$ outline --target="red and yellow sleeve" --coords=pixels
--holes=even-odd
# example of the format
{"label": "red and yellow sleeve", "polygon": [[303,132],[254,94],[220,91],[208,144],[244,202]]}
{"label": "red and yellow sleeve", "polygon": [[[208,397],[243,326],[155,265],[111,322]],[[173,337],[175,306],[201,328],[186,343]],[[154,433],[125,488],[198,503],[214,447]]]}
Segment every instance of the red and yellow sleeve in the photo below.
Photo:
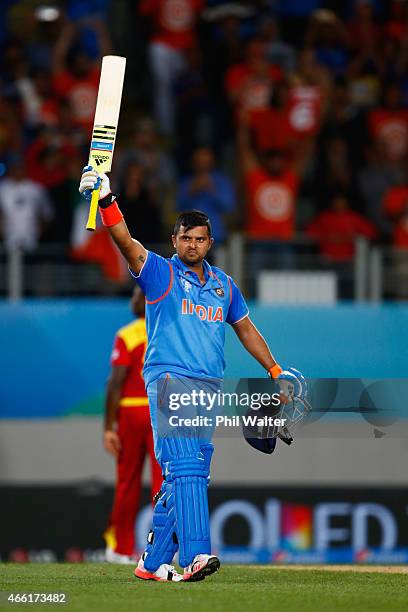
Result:
{"label": "red and yellow sleeve", "polygon": [[119,366],[121,365],[129,367],[131,364],[131,355],[127,347],[125,342],[121,336],[117,335],[115,338],[113,349],[111,355],[111,366]]}

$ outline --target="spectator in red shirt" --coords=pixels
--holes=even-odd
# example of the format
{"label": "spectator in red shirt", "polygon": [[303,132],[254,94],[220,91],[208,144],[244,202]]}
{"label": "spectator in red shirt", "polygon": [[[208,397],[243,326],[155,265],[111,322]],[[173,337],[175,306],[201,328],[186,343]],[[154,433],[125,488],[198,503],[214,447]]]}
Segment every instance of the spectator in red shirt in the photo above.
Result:
{"label": "spectator in red shirt", "polygon": [[52,88],[52,79],[50,74],[45,71],[38,71],[30,78],[27,74],[16,80],[16,87],[21,100],[23,116],[24,121],[29,128],[35,130],[43,126],[57,126],[59,110],[58,105],[58,100]]}
{"label": "spectator in red shirt", "polygon": [[252,129],[253,136],[253,140],[256,151],[260,153],[270,149],[289,150],[293,150],[298,139],[298,135],[291,124],[290,115],[289,89],[286,81],[283,81],[276,85],[272,96],[270,105],[262,109],[250,112],[249,117],[249,122]]}
{"label": "spectator in red shirt", "polygon": [[400,87],[397,82],[391,82],[386,87],[384,95],[384,103],[383,107],[371,111],[369,115],[369,127],[372,139],[381,143],[383,145],[388,161],[397,162],[407,158],[408,150],[408,109],[403,108],[402,103],[402,96]]}
{"label": "spectator in red shirt", "polygon": [[296,200],[299,188],[300,180],[304,170],[310,146],[310,141],[304,141],[303,145],[297,148],[296,154],[292,160],[288,161],[287,151],[280,149],[271,149],[263,151],[258,159],[251,147],[247,115],[241,114],[238,136],[238,144],[246,191],[247,201],[247,218],[246,229],[250,238],[262,240],[290,241],[294,238],[295,230],[295,224]]}
{"label": "spectator in red shirt", "polygon": [[375,239],[377,235],[377,231],[375,227],[367,218],[351,209],[348,197],[345,193],[339,192],[332,195],[329,207],[318,214],[316,218],[311,222],[307,228],[307,234],[316,240],[321,254],[326,260],[333,262],[346,262],[353,258],[355,250],[355,241],[357,237],[361,236],[371,240]]}
{"label": "spectator in red shirt", "polygon": [[320,128],[322,117],[325,113],[332,90],[332,84],[329,71],[321,64],[317,60],[314,52],[310,49],[304,49],[299,55],[297,69],[290,75],[289,80],[290,91],[289,94],[289,112],[290,124],[293,130],[300,136],[315,135]]}
{"label": "spectator in red shirt", "polygon": [[[53,67],[54,89],[61,100],[68,100],[72,109],[75,123],[89,133],[92,131],[99,82],[100,68],[100,58],[93,60],[80,48],[73,48],[75,38],[79,33],[75,26],[68,21],[62,29],[60,36],[54,48]],[[111,42],[105,24],[96,18],[91,24],[98,37],[102,55],[108,55],[111,51]]]}
{"label": "spectator in red shirt", "polygon": [[175,78],[183,68],[185,64],[183,55],[186,49],[193,47],[196,43],[195,25],[198,17],[204,6],[203,0],[141,0],[139,7],[139,13],[143,16],[150,17],[153,22],[153,30],[149,47],[149,53],[150,65],[153,77],[155,118],[163,134],[171,135],[174,131],[174,103],[172,89]]}
{"label": "spectator in red shirt", "polygon": [[52,188],[57,186],[64,182],[68,174],[68,168],[67,159],[78,153],[68,138],[62,138],[60,132],[56,129],[45,128],[41,131],[38,136],[27,149],[26,157],[27,165],[27,172],[31,179],[36,181],[48,188]]}
{"label": "spectator in red shirt", "polygon": [[294,150],[300,139],[316,135],[320,126],[323,104],[327,97],[331,81],[327,77],[326,70],[318,66],[312,54],[303,51],[300,57],[299,70],[288,78],[276,84],[268,106],[250,113],[250,123],[253,130],[255,147],[260,151],[272,148]]}
{"label": "spectator in red shirt", "polygon": [[[305,140],[296,150],[296,154],[289,162],[287,150],[271,149],[262,152],[258,159],[251,147],[248,120],[243,114],[239,119],[238,144],[246,197],[246,231],[251,243],[249,262],[250,276],[253,280],[261,269],[273,266],[282,269],[290,269],[294,267],[294,252],[293,241],[295,234],[296,204],[301,179],[306,163],[310,142]],[[250,283],[249,290],[252,296],[255,292],[255,286]]]}
{"label": "spectator in red shirt", "polygon": [[279,67],[269,63],[266,54],[266,44],[260,40],[254,39],[248,45],[246,53],[246,60],[242,63],[234,65],[227,70],[225,84],[228,95],[237,115],[243,110],[248,111],[263,110],[267,108],[274,89],[275,84],[282,79],[282,72]]}

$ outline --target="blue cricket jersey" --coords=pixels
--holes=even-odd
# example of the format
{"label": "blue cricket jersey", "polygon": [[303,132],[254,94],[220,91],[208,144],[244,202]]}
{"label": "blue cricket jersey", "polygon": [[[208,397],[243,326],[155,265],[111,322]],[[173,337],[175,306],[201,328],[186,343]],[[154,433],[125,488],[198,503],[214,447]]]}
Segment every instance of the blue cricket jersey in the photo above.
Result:
{"label": "blue cricket jersey", "polygon": [[150,251],[139,275],[131,271],[132,276],[136,278],[146,297],[146,322],[148,342],[143,373],[146,386],[168,372],[190,377],[205,378],[222,378],[225,367],[224,351],[225,335],[225,323],[234,324],[249,314],[248,308],[240,291],[231,278],[224,272],[218,268],[210,266],[204,259],[203,263],[206,282],[202,285],[196,273],[190,269],[175,255],[170,259],[166,259]]}

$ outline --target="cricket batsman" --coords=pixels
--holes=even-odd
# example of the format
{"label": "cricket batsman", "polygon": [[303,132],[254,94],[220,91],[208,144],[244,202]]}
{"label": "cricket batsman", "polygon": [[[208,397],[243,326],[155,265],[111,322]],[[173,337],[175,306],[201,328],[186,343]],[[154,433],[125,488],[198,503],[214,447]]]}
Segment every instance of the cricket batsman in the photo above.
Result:
{"label": "cricket batsman", "polygon": [[[99,209],[102,222],[109,230],[114,241],[129,264],[130,273],[136,278],[145,295],[148,344],[143,372],[147,391],[157,460],[162,468],[164,480],[153,514],[152,529],[148,537],[148,544],[134,573],[139,579],[176,582],[201,580],[220,569],[220,561],[211,551],[207,489],[213,446],[210,441],[196,436],[162,437],[159,432],[160,397],[158,381],[175,380],[187,390],[198,380],[222,380],[225,368],[224,352],[225,328],[227,323],[231,325],[245,349],[262,365],[272,378],[282,382],[282,390],[291,386],[293,397],[302,397],[306,392],[306,383],[301,373],[292,368],[283,371],[276,361],[264,339],[250,319],[248,308],[242,295],[232,278],[220,269],[209,265],[205,258],[213,243],[210,219],[203,213],[196,211],[182,213],[177,219],[172,237],[172,242],[176,252],[172,258],[166,259],[146,249],[130,235],[115,195],[111,193],[108,177],[85,166],[78,190],[89,200],[94,189],[99,187]],[[184,568],[183,574],[178,573],[170,563],[178,549],[180,565]]]}
{"label": "cricket batsman", "polygon": [[106,560],[112,563],[125,564],[134,563],[135,539],[134,528],[137,511],[139,507],[143,464],[147,455],[150,459],[152,499],[160,489],[162,482],[162,474],[160,466],[155,457],[148,403],[142,372],[147,342],[145,318],[145,299],[140,287],[136,286],[131,299],[131,310],[137,319],[119,330],[115,337],[111,360],[112,369],[108,380],[105,407],[104,442],[105,450],[115,458],[117,463],[117,477],[113,507],[107,528],[104,535],[107,546],[106,551]]}

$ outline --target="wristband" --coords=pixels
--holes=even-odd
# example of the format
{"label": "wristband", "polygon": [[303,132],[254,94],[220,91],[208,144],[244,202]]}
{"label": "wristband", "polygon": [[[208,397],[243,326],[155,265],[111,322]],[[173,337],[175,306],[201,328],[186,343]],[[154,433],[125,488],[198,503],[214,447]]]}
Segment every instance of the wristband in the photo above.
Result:
{"label": "wristband", "polygon": [[102,221],[103,225],[107,227],[113,226],[119,223],[123,219],[123,215],[120,210],[115,199],[108,207],[99,207],[100,216]]}
{"label": "wristband", "polygon": [[113,203],[116,199],[116,195],[111,192],[110,191],[107,195],[100,199],[98,203],[99,207],[105,209],[112,205]]}
{"label": "wristband", "polygon": [[274,379],[278,378],[282,371],[282,368],[277,364],[276,364],[270,368],[268,372],[269,375]]}

